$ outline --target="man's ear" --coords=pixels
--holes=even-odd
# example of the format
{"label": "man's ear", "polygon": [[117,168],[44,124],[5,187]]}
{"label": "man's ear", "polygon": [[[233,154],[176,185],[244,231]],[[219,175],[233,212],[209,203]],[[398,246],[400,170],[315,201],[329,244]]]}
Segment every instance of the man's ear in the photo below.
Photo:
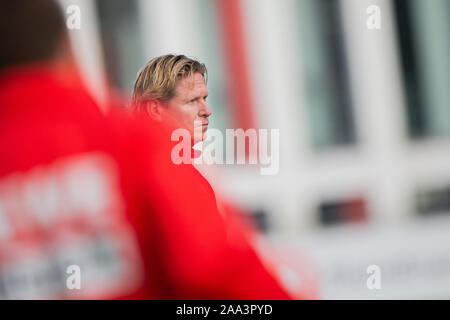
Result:
{"label": "man's ear", "polygon": [[145,105],[145,109],[149,116],[154,120],[160,122],[162,122],[162,118],[161,109],[163,106],[159,101],[155,100],[149,100],[151,101],[147,101]]}

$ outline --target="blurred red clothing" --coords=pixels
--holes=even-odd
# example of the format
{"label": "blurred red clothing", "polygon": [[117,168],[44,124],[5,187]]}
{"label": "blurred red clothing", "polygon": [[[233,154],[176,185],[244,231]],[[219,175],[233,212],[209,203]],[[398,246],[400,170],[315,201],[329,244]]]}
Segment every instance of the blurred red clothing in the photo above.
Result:
{"label": "blurred red clothing", "polygon": [[[145,119],[134,119],[115,110],[105,117],[80,84],[70,84],[55,78],[45,65],[6,71],[0,79],[0,298],[78,298],[197,299],[290,299],[289,295],[263,265],[249,241],[245,229],[232,227],[218,212],[213,191],[205,186],[205,181],[191,165],[174,165],[170,158],[170,129],[151,125]],[[79,287],[69,286],[78,267],[80,278]]]}

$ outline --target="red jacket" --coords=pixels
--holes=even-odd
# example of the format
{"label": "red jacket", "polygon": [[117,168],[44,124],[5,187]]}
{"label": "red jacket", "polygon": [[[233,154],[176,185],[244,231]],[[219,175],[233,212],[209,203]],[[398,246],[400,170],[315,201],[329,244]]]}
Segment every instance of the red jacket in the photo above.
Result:
{"label": "red jacket", "polygon": [[0,298],[106,298],[193,299],[288,299],[289,295],[265,268],[250,244],[245,230],[234,228],[218,213],[213,191],[207,187],[198,172],[190,165],[174,165],[170,159],[169,131],[161,127],[150,127],[147,121],[116,113],[104,117],[81,85],[67,85],[55,78],[42,66],[5,73],[0,78]]}

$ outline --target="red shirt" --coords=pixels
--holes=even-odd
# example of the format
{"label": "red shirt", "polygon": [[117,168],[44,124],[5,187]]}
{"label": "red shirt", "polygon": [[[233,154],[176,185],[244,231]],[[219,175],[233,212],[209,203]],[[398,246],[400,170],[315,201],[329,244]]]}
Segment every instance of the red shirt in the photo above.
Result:
{"label": "red shirt", "polygon": [[0,78],[0,298],[108,298],[191,299],[289,299],[289,295],[266,269],[250,244],[245,229],[232,227],[218,212],[213,191],[207,188],[198,172],[190,165],[174,165],[170,159],[169,130],[140,119],[135,119],[115,111],[107,116],[103,115],[81,85],[68,85],[54,78],[45,67],[36,67],[3,74]]}

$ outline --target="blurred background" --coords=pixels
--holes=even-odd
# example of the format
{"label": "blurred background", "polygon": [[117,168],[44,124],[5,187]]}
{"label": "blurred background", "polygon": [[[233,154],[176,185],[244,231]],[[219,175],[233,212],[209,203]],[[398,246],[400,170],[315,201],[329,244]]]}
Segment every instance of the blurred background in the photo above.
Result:
{"label": "blurred background", "polygon": [[[74,49],[87,84],[98,101],[103,104],[111,95],[128,104],[133,83],[140,68],[153,57],[169,53],[181,53],[198,59],[208,66],[209,105],[213,112],[209,125],[223,131],[227,128],[260,128],[280,130],[280,171],[274,176],[261,176],[255,166],[235,165],[217,166],[210,181],[215,189],[247,210],[276,247],[289,253],[293,260],[298,256],[307,259],[319,286],[319,297],[324,299],[433,298],[450,299],[450,19],[450,0],[94,0],[59,0],[65,9],[72,5],[80,6],[81,27],[70,31]],[[381,290],[369,290],[366,283],[368,265],[380,266],[381,274]],[[372,5],[380,7],[381,29],[369,29],[366,24],[371,15],[365,10]]]}

